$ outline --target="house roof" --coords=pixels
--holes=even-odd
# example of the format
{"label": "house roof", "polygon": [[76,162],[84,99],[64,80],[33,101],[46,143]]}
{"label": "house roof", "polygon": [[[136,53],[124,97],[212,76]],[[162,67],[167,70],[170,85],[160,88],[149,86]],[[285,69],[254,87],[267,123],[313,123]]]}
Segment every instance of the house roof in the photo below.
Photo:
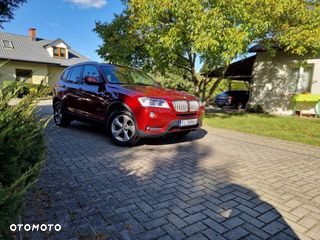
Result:
{"label": "house roof", "polygon": [[258,52],[266,52],[267,50],[264,46],[260,44],[257,44],[253,46],[249,49],[248,53],[249,51],[249,53]]}
{"label": "house roof", "polygon": [[68,45],[65,41],[60,38],[57,39],[52,41],[48,44],[43,47],[47,47],[46,48],[51,46],[55,46],[61,43],[64,43],[62,44],[66,45],[67,49],[70,49],[71,48],[70,45]]}
{"label": "house roof", "polygon": [[[68,66],[89,60],[88,58],[71,49],[69,45],[67,45],[69,54],[68,59],[58,58],[51,57],[49,53],[45,47],[58,41],[65,42],[60,39],[53,40],[49,40],[38,38],[36,40],[32,40],[30,37],[21,35],[2,32],[0,32],[0,59],[12,60],[50,64],[60,66]],[[13,45],[13,49],[4,47],[3,40],[11,41]]]}
{"label": "house roof", "polygon": [[[249,57],[230,64],[226,71],[224,76],[229,79],[236,80],[246,81],[250,82],[252,78],[252,74],[254,62],[255,62],[256,57],[255,55],[250,57]],[[209,74],[208,72],[208,77],[218,77],[217,71],[212,70]]]}

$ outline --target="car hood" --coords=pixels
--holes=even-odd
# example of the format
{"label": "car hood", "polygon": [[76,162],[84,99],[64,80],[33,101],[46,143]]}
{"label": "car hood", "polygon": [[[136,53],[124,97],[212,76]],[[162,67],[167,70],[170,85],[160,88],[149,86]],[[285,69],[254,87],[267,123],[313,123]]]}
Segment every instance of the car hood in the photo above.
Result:
{"label": "car hood", "polygon": [[161,98],[167,100],[181,100],[185,99],[190,100],[197,99],[195,96],[185,92],[158,87],[150,86],[130,85],[122,85],[122,88],[124,88],[130,91],[132,95],[136,95],[150,97]]}

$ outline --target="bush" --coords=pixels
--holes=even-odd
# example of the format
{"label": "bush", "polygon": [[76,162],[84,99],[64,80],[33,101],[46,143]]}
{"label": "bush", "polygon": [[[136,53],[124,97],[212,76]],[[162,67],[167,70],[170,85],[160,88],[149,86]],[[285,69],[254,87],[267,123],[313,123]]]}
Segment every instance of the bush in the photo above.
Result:
{"label": "bush", "polygon": [[36,106],[38,97],[43,93],[40,87],[36,93],[30,93],[18,104],[13,106],[9,105],[9,101],[18,95],[24,85],[20,83],[14,83],[0,88],[0,217],[0,239],[8,239],[10,235],[9,228],[10,224],[15,223],[17,215],[22,205],[22,200],[25,192],[30,187],[37,177],[42,163],[43,163],[45,151],[44,137],[43,133],[46,123],[45,118],[39,121],[35,117]]}
{"label": "bush", "polygon": [[13,83],[15,81],[11,80],[3,80],[2,83],[3,86],[7,86]]}
{"label": "bush", "polygon": [[254,105],[248,104],[247,107],[247,112],[252,113],[265,113],[264,109],[263,108],[260,104],[256,104]]}
{"label": "bush", "polygon": [[22,82],[21,85],[20,89],[18,93],[18,97],[21,98],[29,94],[29,93],[33,93],[34,94],[39,92],[39,89],[41,89],[41,95],[38,97],[44,97],[51,96],[53,92],[53,90],[51,86],[47,86],[40,84],[35,84]]}

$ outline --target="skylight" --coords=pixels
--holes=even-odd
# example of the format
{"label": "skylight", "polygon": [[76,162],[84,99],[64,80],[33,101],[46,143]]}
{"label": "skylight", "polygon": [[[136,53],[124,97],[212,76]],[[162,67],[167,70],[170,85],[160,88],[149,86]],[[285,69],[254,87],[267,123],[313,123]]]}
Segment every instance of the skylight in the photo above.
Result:
{"label": "skylight", "polygon": [[7,40],[3,40],[3,44],[5,48],[9,48],[14,49],[14,47],[12,41]]}

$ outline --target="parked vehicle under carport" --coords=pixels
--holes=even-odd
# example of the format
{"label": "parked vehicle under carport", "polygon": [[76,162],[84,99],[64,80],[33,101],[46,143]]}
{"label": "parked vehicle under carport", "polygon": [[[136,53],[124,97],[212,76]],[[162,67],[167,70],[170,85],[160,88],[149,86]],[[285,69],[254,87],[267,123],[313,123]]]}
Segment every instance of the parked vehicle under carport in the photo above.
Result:
{"label": "parked vehicle under carport", "polygon": [[216,105],[221,108],[228,106],[229,107],[241,109],[239,108],[245,108],[248,102],[249,98],[249,91],[243,90],[228,90],[230,91],[225,91],[217,95],[214,102],[215,102]]}

